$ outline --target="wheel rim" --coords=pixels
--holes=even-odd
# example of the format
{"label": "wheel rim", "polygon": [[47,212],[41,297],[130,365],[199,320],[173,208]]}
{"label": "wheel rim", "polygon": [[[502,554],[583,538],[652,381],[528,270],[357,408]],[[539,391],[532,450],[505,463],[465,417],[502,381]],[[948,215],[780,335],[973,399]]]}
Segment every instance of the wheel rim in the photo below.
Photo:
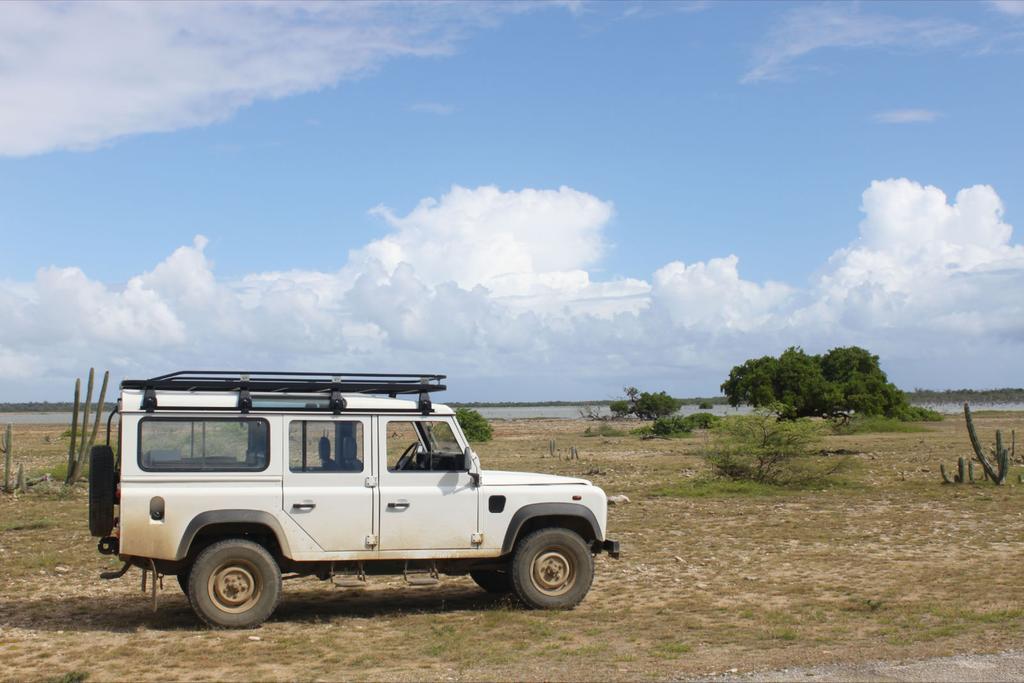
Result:
{"label": "wheel rim", "polygon": [[208,596],[218,609],[231,613],[237,613],[244,612],[252,608],[258,601],[262,591],[262,585],[259,579],[259,574],[253,565],[247,562],[238,560],[232,560],[220,566],[211,574],[208,584]]}
{"label": "wheel rim", "polygon": [[537,590],[548,596],[559,596],[569,591],[575,583],[576,577],[576,567],[570,556],[559,548],[547,548],[538,553],[533,560],[531,574],[532,583]]}

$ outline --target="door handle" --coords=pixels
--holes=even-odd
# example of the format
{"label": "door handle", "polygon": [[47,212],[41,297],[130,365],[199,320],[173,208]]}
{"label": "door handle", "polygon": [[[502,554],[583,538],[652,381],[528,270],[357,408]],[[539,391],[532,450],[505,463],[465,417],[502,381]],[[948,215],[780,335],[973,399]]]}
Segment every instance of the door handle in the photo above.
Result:
{"label": "door handle", "polygon": [[305,510],[310,510],[315,508],[316,504],[312,502],[305,502],[301,503],[292,503],[292,509]]}
{"label": "door handle", "polygon": [[410,507],[410,503],[406,501],[400,501],[398,502],[389,502],[387,505],[388,509],[400,509],[404,510]]}

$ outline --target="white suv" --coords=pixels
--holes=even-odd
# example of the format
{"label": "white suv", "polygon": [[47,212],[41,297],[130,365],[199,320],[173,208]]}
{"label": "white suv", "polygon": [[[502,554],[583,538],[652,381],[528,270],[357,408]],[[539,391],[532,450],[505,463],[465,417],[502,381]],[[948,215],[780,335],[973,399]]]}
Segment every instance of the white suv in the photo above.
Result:
{"label": "white suv", "polygon": [[118,554],[125,566],[103,578],[116,578],[135,565],[151,577],[155,609],[157,577],[174,574],[197,615],[211,627],[254,628],[272,614],[281,595],[282,574],[313,575],[345,587],[365,585],[367,574],[400,574],[412,585],[436,584],[440,575],[468,575],[487,592],[515,593],[525,605],[536,608],[571,608],[582,600],[592,584],[595,554],[605,551],[618,558],[619,543],[606,539],[606,493],[586,480],[542,474],[482,471],[450,407],[431,402],[430,394],[444,389],[443,375],[390,375],[189,371],[122,383],[118,406],[120,439],[116,454],[109,444],[92,449],[90,464],[90,528],[103,554]]}

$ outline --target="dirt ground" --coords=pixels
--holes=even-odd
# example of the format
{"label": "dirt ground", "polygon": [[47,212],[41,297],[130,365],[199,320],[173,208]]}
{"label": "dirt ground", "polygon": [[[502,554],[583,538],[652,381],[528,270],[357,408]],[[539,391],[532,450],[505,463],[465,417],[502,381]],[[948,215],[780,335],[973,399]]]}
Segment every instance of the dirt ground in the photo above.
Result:
{"label": "dirt ground", "polygon": [[[87,530],[85,492],[62,493],[59,487],[38,486],[26,496],[0,496],[0,680],[36,680],[86,674],[89,680],[338,680],[590,680],[677,679],[891,659],[898,660],[1024,649],[1024,611],[1020,593],[1024,580],[1024,491],[1015,468],[1008,485],[942,486],[937,465],[971,453],[962,419],[951,417],[917,431],[828,437],[829,457],[848,457],[853,463],[842,485],[822,490],[730,492],[723,487],[693,485],[708,476],[699,454],[703,437],[647,441],[635,436],[583,437],[587,422],[536,420],[496,422],[496,439],[478,448],[485,467],[581,475],[632,501],[609,510],[610,536],[622,542],[622,560],[599,556],[593,591],[575,611],[560,613],[528,612],[509,599],[489,596],[467,579],[447,579],[439,587],[407,587],[398,580],[374,580],[366,590],[338,589],[314,579],[289,580],[275,618],[253,632],[210,631],[198,624],[172,576],[165,580],[156,614],[140,591],[137,570],[118,581],[99,581],[98,572],[118,567],[116,560],[98,555]],[[17,457],[33,476],[60,466],[67,445],[60,426],[15,426]],[[1023,413],[982,413],[975,417],[984,442],[992,443],[995,428],[1024,430]],[[548,457],[548,440],[555,439],[560,456],[576,445],[580,460]]]}

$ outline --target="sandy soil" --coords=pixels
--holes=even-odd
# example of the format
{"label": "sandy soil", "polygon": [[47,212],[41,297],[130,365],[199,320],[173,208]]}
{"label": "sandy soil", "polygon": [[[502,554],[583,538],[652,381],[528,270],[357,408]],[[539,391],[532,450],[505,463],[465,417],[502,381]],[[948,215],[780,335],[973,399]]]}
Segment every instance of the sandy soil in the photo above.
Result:
{"label": "sandy soil", "polygon": [[[845,484],[831,489],[738,495],[686,487],[707,474],[699,453],[703,439],[642,440],[634,436],[584,437],[582,422],[538,420],[497,423],[496,440],[479,448],[486,468],[544,471],[586,476],[612,494],[626,494],[632,502],[610,510],[611,536],[623,542],[622,560],[600,557],[593,591],[579,608],[567,613],[529,612],[508,599],[490,597],[465,578],[451,579],[434,588],[408,587],[395,580],[378,580],[365,591],[339,590],[310,578],[289,582],[276,617],[254,632],[210,631],[199,626],[171,576],[165,582],[156,614],[139,590],[137,571],[114,583],[97,580],[98,571],[116,567],[116,562],[98,555],[86,528],[84,492],[67,495],[41,485],[26,497],[0,497],[0,680],[39,680],[78,672],[96,680],[337,680],[582,680],[687,679],[766,670],[763,680],[822,677],[882,679],[914,672],[913,665],[861,664],[1024,649],[1024,612],[1018,594],[1024,579],[1024,491],[1014,471],[1012,485],[942,486],[937,464],[970,453],[962,421],[949,419],[918,432],[829,437],[827,449],[854,462]],[[41,426],[18,429],[19,456],[35,475],[62,462],[61,427]],[[1021,414],[984,414],[976,419],[986,442],[996,427],[1024,427]],[[977,660],[997,666],[984,679],[1015,671],[1020,654]],[[560,456],[576,445],[580,461],[548,457],[548,441],[554,437]]]}

